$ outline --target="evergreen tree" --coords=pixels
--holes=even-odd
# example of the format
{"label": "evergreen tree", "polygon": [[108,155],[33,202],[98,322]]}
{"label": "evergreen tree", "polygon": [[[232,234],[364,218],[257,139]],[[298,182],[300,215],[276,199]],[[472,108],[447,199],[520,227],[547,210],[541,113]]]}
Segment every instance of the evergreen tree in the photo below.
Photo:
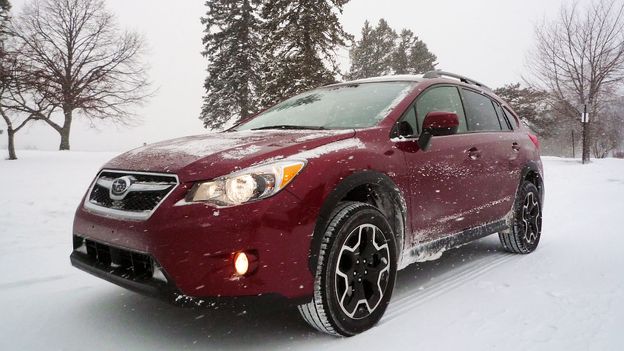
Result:
{"label": "evergreen tree", "polygon": [[536,133],[543,137],[548,137],[554,129],[555,117],[556,114],[552,107],[557,105],[557,102],[553,103],[550,99],[548,92],[529,87],[522,87],[519,82],[514,84],[508,84],[502,87],[495,89],[494,93],[500,97],[510,105],[528,127]]}
{"label": "evergreen tree", "polygon": [[393,55],[392,60],[392,69],[395,74],[407,74],[411,73],[410,70],[410,52],[409,52],[414,40],[414,34],[411,30],[403,29],[399,37],[399,42]]}
{"label": "evergreen tree", "polygon": [[371,26],[368,20],[366,20],[361,32],[361,39],[355,43],[350,52],[351,66],[350,71],[347,75],[347,79],[359,79],[359,78],[375,76],[377,72],[372,67],[374,66],[370,64],[375,54],[375,47],[373,40],[373,32],[374,30]]}
{"label": "evergreen tree", "polygon": [[362,38],[352,48],[350,52],[350,56],[352,64],[349,74],[347,76],[348,79],[357,79],[369,77],[386,75],[392,73],[392,68],[393,54],[395,51],[397,36],[396,32],[392,29],[384,19],[381,18],[376,28],[371,29],[369,22],[366,21],[362,30]]}
{"label": "evergreen tree", "polygon": [[206,128],[216,129],[222,127],[229,122],[236,122],[249,116],[256,112],[257,106],[257,98],[256,93],[260,78],[258,71],[259,62],[261,58],[260,51],[261,35],[260,37],[261,23],[258,16],[259,0],[210,0],[205,2],[208,9],[206,15],[201,20],[205,27],[203,42],[205,48],[202,53],[208,60],[208,75],[204,83],[205,93],[200,119],[204,122]]}
{"label": "evergreen tree", "polygon": [[380,19],[376,28],[372,28],[367,20],[362,29],[362,37],[353,47],[350,52],[351,64],[350,72],[347,76],[348,79],[355,79],[392,74],[409,74],[424,73],[435,69],[437,57],[429,51],[425,43],[420,40],[410,29],[403,29],[399,35],[392,29],[384,19]]}
{"label": "evergreen tree", "polygon": [[409,63],[408,67],[411,74],[424,73],[435,69],[437,58],[434,54],[429,51],[427,45],[421,40],[415,36],[409,51]]}
{"label": "evergreen tree", "polygon": [[335,82],[339,71],[336,59],[336,49],[347,45],[351,40],[351,36],[343,30],[338,17],[348,0],[265,0],[261,15],[265,21],[265,33],[262,64],[263,85],[261,91],[261,106],[270,106],[283,99],[313,88]]}
{"label": "evergreen tree", "polygon": [[392,69],[394,74],[411,74],[424,73],[435,69],[437,57],[429,51],[425,43],[418,38],[410,29],[403,29],[400,35],[398,44],[392,58]]}

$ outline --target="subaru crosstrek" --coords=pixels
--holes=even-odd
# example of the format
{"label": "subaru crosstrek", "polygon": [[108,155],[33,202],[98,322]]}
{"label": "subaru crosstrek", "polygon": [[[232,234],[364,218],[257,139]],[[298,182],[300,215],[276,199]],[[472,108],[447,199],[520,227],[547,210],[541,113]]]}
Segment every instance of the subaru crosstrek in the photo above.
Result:
{"label": "subaru crosstrek", "polygon": [[536,249],[540,239],[544,185],[538,140],[522,124],[510,107],[483,84],[455,74],[436,71],[422,75],[373,78],[326,86],[295,96],[222,132],[186,137],[145,146],[125,153],[108,162],[97,175],[74,216],[72,264],[78,268],[129,289],[149,295],[168,296],[174,300],[279,297],[297,305],[301,316],[313,327],[328,334],[352,336],[377,324],[389,304],[398,270],[414,262],[434,259],[446,250],[497,232],[505,250],[526,255]]}

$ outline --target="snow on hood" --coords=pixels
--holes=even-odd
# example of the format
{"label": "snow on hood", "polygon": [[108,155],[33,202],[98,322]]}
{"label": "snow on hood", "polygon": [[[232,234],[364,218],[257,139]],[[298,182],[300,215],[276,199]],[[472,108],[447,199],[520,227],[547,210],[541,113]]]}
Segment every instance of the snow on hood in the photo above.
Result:
{"label": "snow on hood", "polygon": [[132,150],[118,156],[105,165],[105,168],[141,171],[179,173],[203,173],[206,168],[218,168],[221,173],[223,168],[237,169],[262,162],[269,159],[278,159],[295,155],[306,158],[313,158],[336,149],[356,147],[361,147],[361,142],[356,139],[351,139],[356,133],[352,130],[312,131],[307,130],[263,130],[257,131],[223,132],[185,137],[156,143]]}

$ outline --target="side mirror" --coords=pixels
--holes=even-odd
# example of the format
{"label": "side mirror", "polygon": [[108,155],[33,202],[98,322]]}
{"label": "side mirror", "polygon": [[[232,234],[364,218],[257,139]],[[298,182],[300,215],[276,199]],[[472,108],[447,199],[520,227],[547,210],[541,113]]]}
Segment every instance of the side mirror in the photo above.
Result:
{"label": "side mirror", "polygon": [[459,119],[456,113],[448,112],[432,111],[427,114],[423,123],[423,130],[418,141],[419,148],[425,151],[429,148],[432,135],[433,136],[443,136],[456,134],[459,126]]}

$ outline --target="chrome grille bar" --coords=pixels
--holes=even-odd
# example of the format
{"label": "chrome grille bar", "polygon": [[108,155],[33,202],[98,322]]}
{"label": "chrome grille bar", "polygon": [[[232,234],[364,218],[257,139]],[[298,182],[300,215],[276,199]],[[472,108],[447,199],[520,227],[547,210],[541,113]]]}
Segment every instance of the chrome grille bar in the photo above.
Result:
{"label": "chrome grille bar", "polygon": [[[89,212],[107,217],[140,221],[148,219],[152,214],[179,184],[178,176],[172,174],[144,172],[109,170],[103,169],[98,175],[93,183],[85,200],[84,207]],[[117,193],[113,194],[114,181],[122,178],[131,178],[132,182],[127,187],[121,195]]]}

